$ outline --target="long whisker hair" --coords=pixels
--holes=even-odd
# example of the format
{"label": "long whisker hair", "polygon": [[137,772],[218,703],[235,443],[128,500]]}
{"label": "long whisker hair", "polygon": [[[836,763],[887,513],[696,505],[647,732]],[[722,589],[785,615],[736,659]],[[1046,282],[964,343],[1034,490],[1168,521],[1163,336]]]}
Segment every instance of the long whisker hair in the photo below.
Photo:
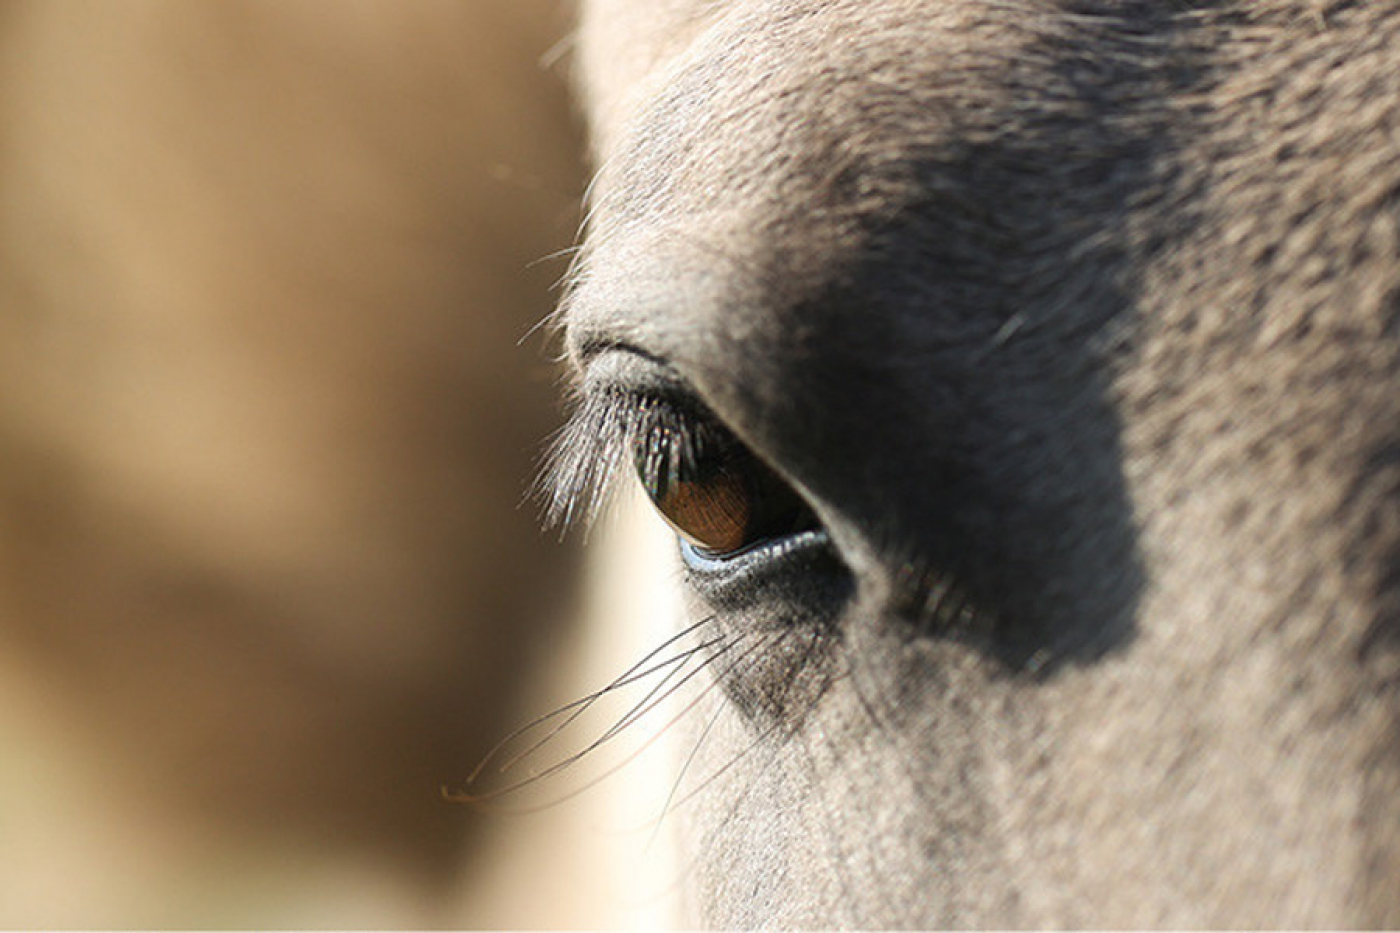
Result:
{"label": "long whisker hair", "polygon": [[[478,781],[492,763],[499,760],[495,773],[510,771],[558,742],[565,731],[595,704],[628,688],[645,686],[645,694],[591,740],[528,776],[500,788],[478,792],[443,789],[443,797],[452,802],[480,805],[521,791],[568,770],[654,712],[706,670],[721,661],[741,640],[710,633],[693,646],[681,648],[659,661],[655,658],[708,626],[713,620],[709,617],[671,637],[602,688],[538,717],[507,736],[478,764],[466,781],[467,788]],[[744,656],[742,652],[738,661],[733,662],[642,745],[604,773],[546,805],[553,806],[579,794],[631,762],[696,705]],[[524,749],[507,756],[505,750],[549,725],[546,735],[535,738]]]}

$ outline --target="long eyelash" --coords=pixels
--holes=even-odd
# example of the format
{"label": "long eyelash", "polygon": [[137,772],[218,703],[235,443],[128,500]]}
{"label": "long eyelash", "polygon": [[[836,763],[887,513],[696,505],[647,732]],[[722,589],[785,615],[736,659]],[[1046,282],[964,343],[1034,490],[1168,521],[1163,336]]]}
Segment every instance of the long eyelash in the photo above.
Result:
{"label": "long eyelash", "polygon": [[647,492],[655,494],[677,478],[693,470],[705,457],[734,443],[727,433],[708,417],[656,395],[640,395],[614,386],[582,392],[568,422],[559,430],[547,453],[534,491],[544,500],[546,526],[568,529],[576,524],[590,525],[607,502],[619,476],[634,468]]}

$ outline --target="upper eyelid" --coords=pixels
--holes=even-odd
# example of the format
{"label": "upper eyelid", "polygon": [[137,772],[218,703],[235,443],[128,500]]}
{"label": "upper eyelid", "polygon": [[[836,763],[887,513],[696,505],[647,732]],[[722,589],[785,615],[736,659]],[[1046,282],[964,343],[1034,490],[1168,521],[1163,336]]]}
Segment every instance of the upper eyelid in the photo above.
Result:
{"label": "upper eyelid", "polygon": [[611,339],[595,339],[581,344],[576,352],[581,373],[580,383],[582,392],[603,391],[634,393],[640,396],[657,394],[676,404],[702,406],[697,393],[667,360],[635,345]]}

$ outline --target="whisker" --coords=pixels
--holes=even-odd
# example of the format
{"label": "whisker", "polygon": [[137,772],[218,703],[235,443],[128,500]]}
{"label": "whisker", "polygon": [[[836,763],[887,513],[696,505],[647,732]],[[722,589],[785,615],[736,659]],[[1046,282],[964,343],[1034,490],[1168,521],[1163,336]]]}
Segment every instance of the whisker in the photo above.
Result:
{"label": "whisker", "polygon": [[532,260],[526,265],[526,269],[532,269],[542,264],[560,259],[566,257],[573,257],[583,248],[579,243],[571,246],[556,250]]}
{"label": "whisker", "polygon": [[[659,820],[693,800],[712,784],[757,750],[764,746],[767,741],[783,724],[776,718],[769,726],[756,736],[746,747],[661,813],[652,835],[659,829]],[[757,786],[757,782],[750,782],[729,805],[719,823],[723,824],[733,819],[738,810],[749,798]],[[795,633],[790,630],[780,632],[769,638],[759,640],[754,648],[778,648],[786,638],[793,637]],[[677,875],[674,883],[678,885],[697,868],[700,859],[696,855]],[[689,758],[694,758],[709,731],[708,727],[698,739]],[[814,651],[820,640],[820,634],[815,634],[808,642],[808,652]],[[770,761],[776,759],[780,748],[770,745],[767,750],[767,756]],[[668,799],[673,799],[679,786],[679,778]],[[723,686],[723,682],[717,679],[710,689]]]}
{"label": "whisker", "polygon": [[[725,641],[723,637],[717,637],[695,647],[686,653],[684,662],[671,670],[653,686],[645,697],[634,706],[632,711],[621,719],[597,740],[597,744],[602,744],[653,708],[647,704],[666,683],[684,668],[686,663],[697,653]],[[662,701],[674,692],[674,688],[661,696]],[[682,685],[686,680],[682,680],[677,686]]]}
{"label": "whisker", "polygon": [[[695,798],[707,788],[761,745],[782,726],[782,720],[775,719],[767,728],[760,733],[741,751],[674,803],[674,808],[679,808]],[[771,639],[771,643],[766,646],[776,649],[784,638],[793,637],[793,632],[785,631],[779,633]],[[808,649],[815,650],[815,640]],[[698,751],[698,747],[692,751],[692,756]]]}
{"label": "whisker", "polygon": [[488,764],[499,755],[504,748],[528,733],[561,715],[574,711],[565,723],[547,736],[546,740],[555,735],[604,696],[633,683],[666,665],[675,662],[675,658],[662,662],[647,670],[639,671],[660,653],[712,621],[707,618],[689,626],[662,642],[607,685],[587,695],[540,716],[510,733],[498,742],[472,771],[465,782],[469,785],[475,782]]}
{"label": "whisker", "polygon": [[649,852],[658,837],[663,820],[671,812],[673,801],[704,743],[724,710],[723,705],[717,705],[704,726],[681,766],[657,817],[653,822],[653,828],[643,850]]}
{"label": "whisker", "polygon": [[[625,680],[613,684],[583,700],[568,705],[576,707],[568,717],[528,748],[510,758],[497,769],[502,774],[533,754],[580,718],[600,699],[665,669],[671,668],[640,702],[633,707],[634,711],[644,705],[650,697],[679,671],[683,670],[696,653],[715,643],[716,639],[689,649]],[[596,740],[593,747],[600,745],[636,717],[629,713]],[[556,714],[566,711],[568,707],[562,707]]]}
{"label": "whisker", "polygon": [[[776,721],[770,728],[762,733],[734,760],[707,778],[678,801],[674,800],[684,778],[714,724],[724,709],[721,705],[715,711],[697,739],[670,790],[665,805],[654,821],[648,821],[653,827],[653,839],[659,828],[659,824],[671,811],[680,807],[700,793],[726,770],[760,744],[780,726]],[[786,638],[794,637],[791,630],[778,632],[757,642],[724,670],[716,674],[714,681],[687,707],[686,711],[695,706],[714,690],[724,686],[724,679],[734,673],[740,663],[756,652],[765,649],[777,649]],[[815,647],[815,638],[810,646]]]}
{"label": "whisker", "polygon": [[[533,812],[558,805],[582,794],[621,770],[650,748],[661,736],[687,715],[715,689],[723,683],[717,678],[673,716],[638,748],[614,765],[576,789],[548,803],[523,812]],[[703,666],[689,673],[684,680],[673,686],[666,696],[659,699],[653,706],[663,702],[733,647],[741,638],[730,641]],[[761,645],[756,646],[741,655],[724,673],[731,671]],[[531,783],[547,775],[542,774],[522,783]]]}
{"label": "whisker", "polygon": [[[700,666],[688,673],[659,697],[655,698],[639,713],[631,712],[623,719],[629,719],[629,724],[659,706],[696,676],[703,672],[706,666],[714,663],[737,643],[737,639],[726,640],[716,639],[716,642],[723,641],[723,646],[710,657]],[[611,728],[587,747],[572,755],[560,765],[572,764],[596,749],[618,734],[620,723]],[[666,728],[674,724],[677,718],[667,723]],[[683,712],[692,708],[688,705]],[[560,766],[556,765],[553,770],[557,770]]]}
{"label": "whisker", "polygon": [[[584,748],[565,757],[542,771],[499,790],[476,794],[443,790],[443,795],[449,802],[479,804],[513,793],[551,777],[572,766],[619,733],[615,727]],[[673,717],[637,750],[609,769],[570,793],[539,808],[557,805],[587,790],[628,764],[694,707],[698,697]],[[729,640],[699,667],[691,671],[634,717],[634,721],[657,707],[731,649],[738,640]],[[688,656],[693,657],[695,652],[691,651]],[[533,812],[532,808],[522,812]]]}

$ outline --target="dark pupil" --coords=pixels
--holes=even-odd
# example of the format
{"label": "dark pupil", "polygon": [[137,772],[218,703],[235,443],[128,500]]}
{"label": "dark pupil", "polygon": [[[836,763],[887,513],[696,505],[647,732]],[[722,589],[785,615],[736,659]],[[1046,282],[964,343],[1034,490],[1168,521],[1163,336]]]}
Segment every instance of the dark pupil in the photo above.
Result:
{"label": "dark pupil", "polygon": [[674,477],[662,477],[648,492],[656,508],[677,533],[701,550],[721,554],[737,551],[765,538],[783,536],[815,525],[815,521],[797,496],[774,474],[740,447],[709,456]]}

